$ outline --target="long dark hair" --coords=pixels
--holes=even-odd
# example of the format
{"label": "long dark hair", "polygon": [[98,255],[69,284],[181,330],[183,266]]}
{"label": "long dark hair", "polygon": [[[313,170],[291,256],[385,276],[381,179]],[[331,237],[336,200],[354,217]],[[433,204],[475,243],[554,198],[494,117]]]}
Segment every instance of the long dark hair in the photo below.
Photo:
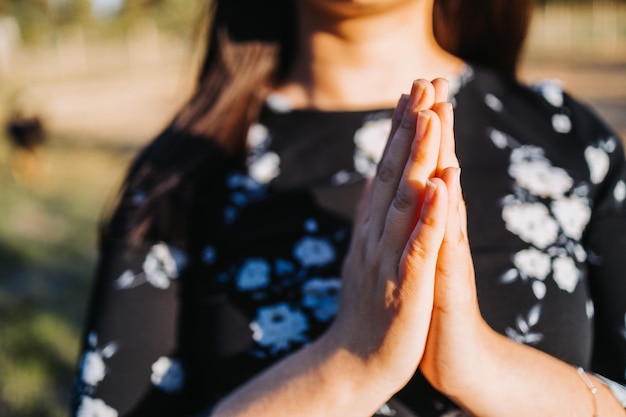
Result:
{"label": "long dark hair", "polygon": [[[207,8],[207,45],[195,92],[167,129],[142,152],[131,168],[122,188],[118,205],[110,221],[106,222],[102,236],[125,235],[135,242],[148,238],[184,241],[186,227],[180,219],[188,219],[186,212],[193,204],[193,196],[202,177],[204,187],[208,178],[215,178],[225,167],[226,161],[242,161],[246,132],[258,115],[266,93],[286,75],[294,59],[297,33],[295,0],[211,0]],[[434,19],[435,36],[442,47],[466,61],[512,75],[516,70],[532,12],[533,0],[435,0]]]}

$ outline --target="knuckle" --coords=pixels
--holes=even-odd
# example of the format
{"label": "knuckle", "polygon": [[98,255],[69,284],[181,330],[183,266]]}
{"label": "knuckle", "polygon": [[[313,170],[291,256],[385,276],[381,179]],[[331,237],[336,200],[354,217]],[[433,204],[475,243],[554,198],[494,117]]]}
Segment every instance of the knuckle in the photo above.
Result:
{"label": "knuckle", "polygon": [[[407,254],[410,261],[420,260],[424,260],[428,258],[429,254],[428,250],[421,244],[419,240],[411,239],[408,243],[408,252]],[[411,262],[408,263],[412,266],[416,265]]]}
{"label": "knuckle", "polygon": [[394,197],[392,204],[393,208],[398,211],[402,212],[406,211],[414,206],[416,200],[414,195],[408,188],[403,181],[398,188]]}
{"label": "knuckle", "polygon": [[440,226],[439,219],[438,219],[433,216],[427,215],[421,217],[420,222],[422,226],[430,229],[435,229],[439,227]]}
{"label": "knuckle", "polygon": [[387,183],[393,180],[396,175],[396,171],[391,162],[387,158],[382,161],[379,165],[376,177],[379,181],[383,183]]}
{"label": "knuckle", "polygon": [[[415,130],[416,120],[416,116],[410,112],[406,112],[400,121],[398,131],[397,129],[397,134],[409,134],[410,132]],[[411,113],[412,114],[406,114],[407,113]]]}

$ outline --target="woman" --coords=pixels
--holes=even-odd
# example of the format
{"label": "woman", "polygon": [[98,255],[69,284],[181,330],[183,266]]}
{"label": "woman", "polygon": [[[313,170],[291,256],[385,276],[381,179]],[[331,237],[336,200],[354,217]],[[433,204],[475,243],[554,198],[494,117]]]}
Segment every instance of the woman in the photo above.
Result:
{"label": "woman", "polygon": [[[620,142],[594,115],[555,86],[523,87],[513,77],[532,5],[524,1],[465,2],[436,0],[349,1],[313,0],[263,2],[224,0],[215,3],[208,50],[196,92],[169,128],[144,151],[131,168],[117,209],[103,232],[101,258],[89,314],[75,402],[75,415],[139,416],[234,415],[401,415],[554,416],[624,415],[623,391],[626,363],[624,280],[626,237],[626,166]],[[455,146],[467,205],[467,232]],[[411,94],[393,104],[414,78]],[[448,95],[456,106],[453,125]],[[358,200],[362,201],[353,227],[352,220]],[[365,179],[374,176],[364,194]]]}

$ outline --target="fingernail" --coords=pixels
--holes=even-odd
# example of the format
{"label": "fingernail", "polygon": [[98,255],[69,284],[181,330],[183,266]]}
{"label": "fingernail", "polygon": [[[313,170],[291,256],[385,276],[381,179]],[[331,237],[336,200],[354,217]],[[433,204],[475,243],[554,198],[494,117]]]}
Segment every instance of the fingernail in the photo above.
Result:
{"label": "fingernail", "polygon": [[447,102],[443,105],[445,105],[445,108],[446,114],[451,121],[453,121],[454,120],[453,107],[451,103]]}
{"label": "fingernail", "polygon": [[416,129],[416,136],[421,138],[425,135],[427,131],[430,124],[431,118],[430,114],[424,111],[420,111],[418,114],[417,124]]}
{"label": "fingernail", "polygon": [[433,182],[431,180],[427,180],[426,185],[424,200],[425,202],[429,203],[433,200],[437,187],[437,185]]}
{"label": "fingernail", "polygon": [[397,105],[392,116],[394,120],[401,120],[403,116],[405,110],[410,96],[406,94],[402,94],[398,101]]}
{"label": "fingernail", "polygon": [[452,169],[454,169],[454,182],[453,182],[455,190],[453,190],[457,193],[460,193],[461,186],[460,183],[460,179],[461,169],[456,167]]}
{"label": "fingernail", "polygon": [[414,80],[412,86],[410,95],[412,99],[411,102],[413,108],[421,99],[423,95],[426,88],[424,80],[418,79]]}

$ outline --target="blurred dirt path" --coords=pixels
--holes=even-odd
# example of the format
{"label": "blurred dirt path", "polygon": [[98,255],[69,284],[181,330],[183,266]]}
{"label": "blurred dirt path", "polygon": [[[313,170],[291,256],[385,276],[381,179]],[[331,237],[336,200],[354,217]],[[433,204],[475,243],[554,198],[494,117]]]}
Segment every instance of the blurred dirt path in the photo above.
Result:
{"label": "blurred dirt path", "polygon": [[[29,111],[42,115],[50,132],[55,135],[86,144],[110,146],[137,147],[153,138],[170,120],[188,96],[193,83],[193,70],[187,65],[172,63],[168,65],[158,65],[142,68],[139,72],[128,69],[51,81],[47,80],[27,83],[21,90],[18,99]],[[566,62],[527,59],[521,68],[521,78],[530,82],[548,78],[562,80],[565,89],[579,99],[591,105],[618,133],[622,138],[626,138],[626,61],[621,63],[591,62],[574,64]]]}

